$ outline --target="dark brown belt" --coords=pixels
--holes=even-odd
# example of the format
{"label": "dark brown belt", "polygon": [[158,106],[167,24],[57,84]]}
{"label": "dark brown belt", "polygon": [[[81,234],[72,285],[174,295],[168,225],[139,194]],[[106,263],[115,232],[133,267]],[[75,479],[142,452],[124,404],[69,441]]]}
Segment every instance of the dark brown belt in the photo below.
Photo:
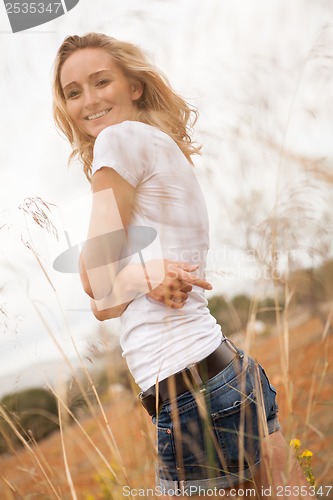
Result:
{"label": "dark brown belt", "polygon": [[[163,403],[189,390],[198,388],[202,389],[204,385],[208,380],[216,375],[226,368],[234,358],[237,353],[241,355],[238,350],[229,339],[224,338],[221,344],[215,351],[199,362],[188,366],[187,368],[165,379],[158,383],[158,411]],[[139,399],[151,417],[156,414],[157,407],[156,394],[156,384],[145,391],[139,394]]]}

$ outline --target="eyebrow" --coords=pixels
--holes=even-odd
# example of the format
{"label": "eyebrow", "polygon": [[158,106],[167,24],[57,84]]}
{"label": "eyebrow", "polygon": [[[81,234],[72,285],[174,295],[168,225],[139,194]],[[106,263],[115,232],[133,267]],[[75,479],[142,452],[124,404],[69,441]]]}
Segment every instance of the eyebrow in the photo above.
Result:
{"label": "eyebrow", "polygon": [[[104,70],[100,70],[89,75],[88,78],[90,80],[97,76],[106,72],[111,72],[112,74],[112,70],[110,69],[102,69]],[[62,87],[63,92],[64,91],[69,87],[73,86],[74,85],[78,85],[78,82],[74,81],[71,82]]]}

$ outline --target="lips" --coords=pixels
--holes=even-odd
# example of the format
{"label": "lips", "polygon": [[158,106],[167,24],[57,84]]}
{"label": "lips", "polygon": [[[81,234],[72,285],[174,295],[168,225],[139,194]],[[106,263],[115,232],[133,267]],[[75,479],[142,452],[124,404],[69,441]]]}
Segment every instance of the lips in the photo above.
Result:
{"label": "lips", "polygon": [[112,108],[109,109],[105,110],[104,110],[100,112],[87,116],[85,119],[90,121],[93,120],[100,118],[104,116],[110,112]]}

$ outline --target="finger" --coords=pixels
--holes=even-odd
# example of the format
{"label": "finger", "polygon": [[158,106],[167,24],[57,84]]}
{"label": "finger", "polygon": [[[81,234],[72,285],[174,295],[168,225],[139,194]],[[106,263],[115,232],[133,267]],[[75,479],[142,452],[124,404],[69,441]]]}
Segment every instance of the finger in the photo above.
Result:
{"label": "finger", "polygon": [[[169,280],[173,280],[173,282],[169,281],[167,286],[171,289],[177,288],[177,282],[183,282],[190,286],[194,285],[207,290],[212,290],[212,285],[208,282],[197,276],[180,269],[168,272],[168,276]],[[179,289],[184,287],[180,286]]]}
{"label": "finger", "polygon": [[[178,293],[182,291],[187,292],[193,287],[180,281],[176,279],[176,280],[169,278],[162,284],[155,288],[150,292],[146,294],[159,302],[169,305],[169,304],[175,296]],[[184,287],[186,290],[179,290]]]}
{"label": "finger", "polygon": [[187,283],[186,283],[180,281],[180,285],[181,283],[179,290],[180,288],[180,291],[189,293],[190,292],[192,291],[193,287],[193,286]]}
{"label": "finger", "polygon": [[213,288],[213,287],[210,283],[205,280],[203,280],[197,277],[194,277],[191,281],[191,283],[195,286],[202,288],[206,290],[212,290]]}
{"label": "finger", "polygon": [[208,290],[212,290],[212,288],[213,288],[211,284],[205,280],[193,274],[187,272],[183,270],[179,270],[178,277],[180,280],[188,284],[197,286],[204,289]]}
{"label": "finger", "polygon": [[175,309],[180,309],[184,307],[185,303],[186,302],[177,302],[173,300],[172,300],[170,301],[169,301],[167,305],[172,308]]}
{"label": "finger", "polygon": [[177,303],[186,302],[186,301],[188,298],[188,294],[180,291],[175,291],[173,295],[172,300],[173,301]]}
{"label": "finger", "polygon": [[149,292],[147,295],[148,296],[159,302],[164,303],[166,303],[167,300],[170,300],[171,294],[171,293],[166,294],[166,292],[162,286],[160,285]]}
{"label": "finger", "polygon": [[165,295],[155,294],[151,292],[147,295],[152,298],[156,301],[167,306],[171,308],[178,309],[182,308],[184,305],[185,303],[186,302],[178,299],[175,300],[173,296],[166,297]]}

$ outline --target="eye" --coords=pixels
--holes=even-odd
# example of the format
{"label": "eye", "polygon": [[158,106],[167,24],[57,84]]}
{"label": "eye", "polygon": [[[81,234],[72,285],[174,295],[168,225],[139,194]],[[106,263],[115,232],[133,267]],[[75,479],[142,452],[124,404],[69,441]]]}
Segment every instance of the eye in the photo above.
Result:
{"label": "eye", "polygon": [[110,80],[103,78],[105,79],[98,80],[96,84],[96,86],[102,87],[108,85],[110,82]]}
{"label": "eye", "polygon": [[80,92],[79,90],[75,89],[74,89],[70,91],[66,94],[66,99],[73,99],[79,96]]}

